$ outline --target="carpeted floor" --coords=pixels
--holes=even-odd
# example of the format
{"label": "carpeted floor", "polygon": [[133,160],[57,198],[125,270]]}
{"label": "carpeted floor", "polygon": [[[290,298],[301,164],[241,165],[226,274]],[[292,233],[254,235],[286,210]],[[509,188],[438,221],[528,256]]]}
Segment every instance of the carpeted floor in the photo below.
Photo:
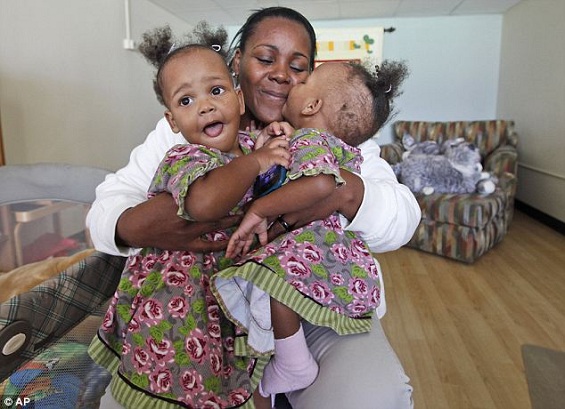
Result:
{"label": "carpeted floor", "polygon": [[561,409],[565,408],[565,352],[557,351],[533,345],[522,345],[522,354],[532,407],[532,409]]}

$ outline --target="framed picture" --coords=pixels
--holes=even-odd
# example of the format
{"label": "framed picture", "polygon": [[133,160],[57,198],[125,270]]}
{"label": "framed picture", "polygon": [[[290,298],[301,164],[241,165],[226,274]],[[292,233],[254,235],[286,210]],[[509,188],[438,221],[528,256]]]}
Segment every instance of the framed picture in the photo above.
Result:
{"label": "framed picture", "polygon": [[324,28],[316,29],[317,43],[317,54],[315,66],[327,61],[344,61],[367,62],[372,65],[376,65],[381,63],[382,59],[383,37],[384,31],[383,27],[358,27],[354,28],[342,28],[332,29]]}

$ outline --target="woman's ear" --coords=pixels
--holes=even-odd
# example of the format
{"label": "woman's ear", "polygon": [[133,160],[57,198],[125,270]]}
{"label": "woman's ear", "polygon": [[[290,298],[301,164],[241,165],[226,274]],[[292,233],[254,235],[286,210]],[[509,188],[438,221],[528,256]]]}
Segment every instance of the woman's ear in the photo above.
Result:
{"label": "woman's ear", "polygon": [[231,62],[230,66],[235,75],[238,76],[240,72],[240,66],[241,52],[239,48],[238,47],[235,51],[234,56]]}
{"label": "woman's ear", "polygon": [[301,109],[301,114],[305,116],[311,116],[317,114],[321,109],[323,105],[323,100],[319,98],[310,98],[312,99],[307,99],[306,103],[302,110]]}
{"label": "woman's ear", "polygon": [[171,128],[174,133],[178,133],[180,130],[177,126],[172,113],[171,111],[167,110],[164,114],[166,119],[169,124]]}
{"label": "woman's ear", "polygon": [[235,88],[236,95],[237,95],[240,107],[240,116],[244,114],[245,112],[245,103],[243,93],[241,90],[241,88],[237,87],[239,88]]}

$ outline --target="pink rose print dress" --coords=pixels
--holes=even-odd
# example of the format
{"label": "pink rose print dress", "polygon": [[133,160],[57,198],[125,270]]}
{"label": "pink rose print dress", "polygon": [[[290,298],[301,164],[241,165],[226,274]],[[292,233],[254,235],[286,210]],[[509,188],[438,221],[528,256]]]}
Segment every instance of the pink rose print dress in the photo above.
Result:
{"label": "pink rose print dress", "polygon": [[[235,325],[226,318],[211,291],[210,280],[212,274],[230,263],[221,251],[206,254],[145,248],[139,254],[129,257],[118,288],[107,312],[103,323],[89,349],[92,358],[113,373],[111,387],[114,398],[125,407],[138,408],[253,408],[252,394],[258,383],[267,360],[236,355],[235,340],[240,335]],[[205,146],[187,144],[174,147],[170,150],[157,171],[151,186],[149,195],[164,191],[171,192],[179,207],[179,216],[190,219],[184,210],[184,200],[190,184],[205,173],[230,161],[234,158]],[[240,144],[245,154],[251,151],[253,142],[247,134],[240,133]],[[218,231],[208,236],[209,240],[227,240],[231,231]],[[250,192],[242,200],[240,206],[251,198]],[[241,211],[238,206],[233,212]]]}
{"label": "pink rose print dress", "polygon": [[[330,327],[341,335],[371,331],[371,318],[380,301],[379,275],[380,267],[363,241],[353,232],[343,230],[338,213],[320,221],[315,221],[302,228],[280,236],[270,243],[251,252],[232,266],[224,269],[213,276],[211,286],[226,315],[248,335],[237,340],[245,344],[237,346],[252,356],[272,354],[274,345],[269,312],[269,296],[291,308],[304,319],[316,325]],[[287,180],[324,173],[334,175],[337,185],[344,182],[339,173],[340,168],[359,173],[362,158],[359,149],[349,146],[335,136],[316,129],[303,129],[296,132],[291,141],[292,164],[287,174]]]}

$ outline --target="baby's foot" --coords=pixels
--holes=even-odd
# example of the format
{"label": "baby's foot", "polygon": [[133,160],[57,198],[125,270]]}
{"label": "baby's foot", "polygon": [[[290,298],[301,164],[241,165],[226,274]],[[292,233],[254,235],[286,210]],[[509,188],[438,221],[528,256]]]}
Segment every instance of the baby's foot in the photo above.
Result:
{"label": "baby's foot", "polygon": [[311,385],[316,379],[318,372],[318,365],[312,356],[298,365],[291,367],[284,365],[277,361],[276,354],[266,366],[260,387],[260,392],[263,396],[272,395],[303,389]]}

